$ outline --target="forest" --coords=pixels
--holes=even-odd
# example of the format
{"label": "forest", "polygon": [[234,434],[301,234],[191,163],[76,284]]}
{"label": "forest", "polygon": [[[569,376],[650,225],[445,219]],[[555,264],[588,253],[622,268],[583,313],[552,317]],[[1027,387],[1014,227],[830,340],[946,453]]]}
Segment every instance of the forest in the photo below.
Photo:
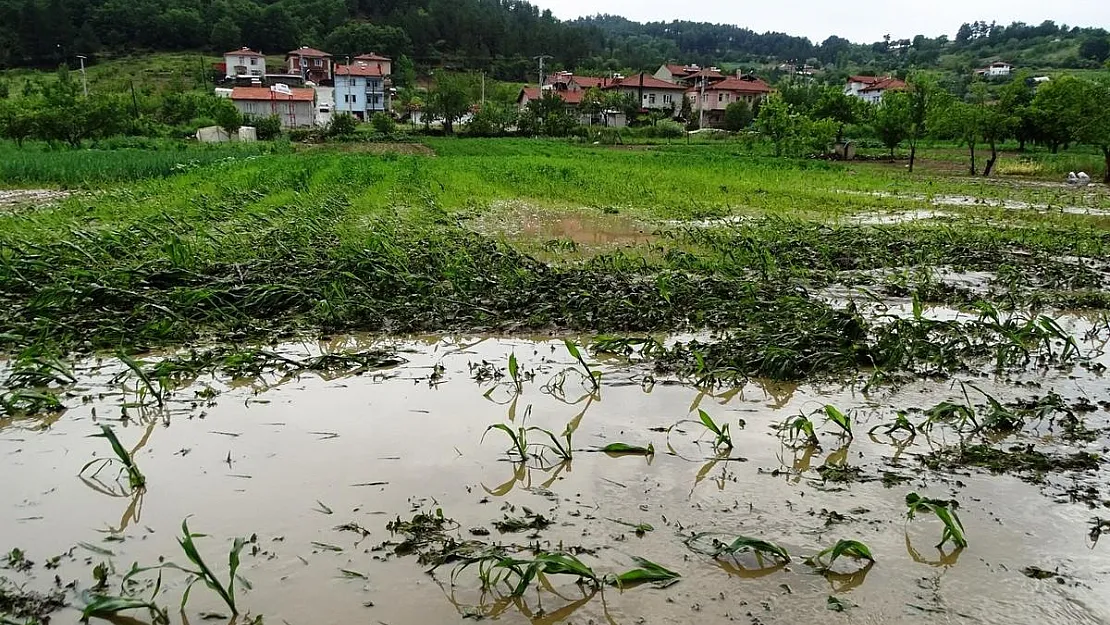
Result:
{"label": "forest", "polygon": [[820,43],[782,33],[757,33],[742,26],[683,21],[640,23],[607,14],[565,22],[522,0],[187,0],[0,0],[0,67],[54,68],[80,55],[109,57],[146,51],[203,51],[216,54],[245,45],[268,54],[281,54],[302,44],[320,47],[337,54],[372,50],[397,57],[406,56],[422,67],[488,71],[504,80],[521,80],[534,70],[534,55],[552,55],[552,67],[597,72],[650,68],[667,61],[738,65],[787,61],[886,71],[908,71],[932,68],[965,69],[986,58],[1001,57],[1026,66],[1096,68],[1110,56],[1110,38],[1105,30],[1061,25],[1048,21],[1038,25],[972,22],[961,25],[952,37],[892,39],[863,44],[832,35]]}

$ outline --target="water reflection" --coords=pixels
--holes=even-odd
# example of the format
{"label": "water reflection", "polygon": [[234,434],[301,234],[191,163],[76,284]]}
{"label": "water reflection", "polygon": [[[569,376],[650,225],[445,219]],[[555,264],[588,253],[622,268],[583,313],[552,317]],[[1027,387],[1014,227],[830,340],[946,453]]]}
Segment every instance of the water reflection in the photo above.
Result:
{"label": "water reflection", "polygon": [[823,577],[829,582],[831,591],[835,593],[842,593],[851,591],[861,586],[865,581],[867,576],[876,564],[870,560],[867,565],[861,569],[850,573],[844,573],[827,570],[822,573]]}
{"label": "water reflection", "polygon": [[922,555],[913,545],[909,533],[905,532],[905,545],[908,553],[914,562],[931,566],[948,568],[956,565],[964,550],[963,547],[954,548],[951,552],[946,552],[940,547],[934,547],[938,555],[937,559],[929,559]]}

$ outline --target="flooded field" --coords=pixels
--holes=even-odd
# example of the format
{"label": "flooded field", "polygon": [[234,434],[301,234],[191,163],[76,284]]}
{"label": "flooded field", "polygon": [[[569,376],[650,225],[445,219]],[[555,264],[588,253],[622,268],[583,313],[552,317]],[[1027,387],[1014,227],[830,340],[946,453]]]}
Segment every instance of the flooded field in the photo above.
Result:
{"label": "flooded field", "polygon": [[[974,388],[950,380],[864,393],[860,383],[794,384],[753,381],[734,388],[705,389],[654,374],[650,366],[610,356],[585,361],[600,378],[598,387],[562,341],[476,338],[381,341],[345,337],[322,344],[286,344],[273,352],[294,362],[322,354],[387,353],[386,366],[333,374],[266,374],[246,380],[206,374],[168,394],[159,408],[139,377],[115,359],[82,362],[63,415],[0,420],[0,451],[5,458],[0,536],[23,556],[9,556],[9,570],[27,590],[51,591],[57,578],[68,595],[94,588],[101,563],[102,591],[115,595],[131,565],[189,564],[177,543],[183,518],[218,578],[227,579],[226,554],[235,537],[251,537],[242,555],[240,611],[273,622],[449,623],[490,616],[508,623],[796,623],[811,619],[872,623],[1102,623],[1110,619],[1110,555],[1092,524],[1110,501],[1103,465],[1063,468],[1046,459],[1077,453],[1105,453],[1108,423],[1102,375],[1059,371],[1014,378],[974,378]],[[549,575],[517,596],[504,583],[482,591],[478,564],[456,571],[463,558],[488,549],[525,558],[536,551],[572,553],[599,575],[634,569],[639,556],[682,575],[677,582],[597,588],[570,575]],[[946,401],[988,411],[987,395],[1006,405],[1027,405],[1055,392],[1062,402],[1010,435],[959,432],[950,421],[925,429],[925,411]],[[965,459],[946,464],[945,453],[978,445],[1045,455],[1043,466],[995,474]],[[929,513],[907,521],[907,494],[956,501],[968,547],[938,546],[944,525]],[[146,488],[131,488],[120,467],[81,471],[88,461],[112,455],[107,440],[89,437],[110,424],[146,479]],[[789,563],[764,554],[711,555],[704,541],[730,542],[739,535],[771,542],[790,553]],[[843,556],[828,572],[804,561],[842,539],[868,545],[875,562]],[[231,618],[227,605],[200,583],[183,614],[191,619]],[[176,612],[188,575],[166,568],[154,601]],[[509,452],[510,438],[492,424],[549,429],[555,438],[529,430],[527,460]],[[812,413],[817,444],[793,439],[775,426]],[[699,409],[730,430],[731,448],[719,442],[700,421]],[[558,439],[573,424],[569,461],[540,446]],[[849,414],[854,439],[824,417],[826,404]],[[443,520],[425,533],[396,531],[421,514]],[[653,449],[652,455],[598,453],[613,442]],[[1085,436],[1069,438],[1068,414],[1082,422]],[[417,554],[445,560],[432,574]],[[903,412],[914,430],[888,429]],[[148,580],[159,573],[147,570],[130,580]]]}
{"label": "flooded field", "polygon": [[1110,622],[1110,402],[1105,374],[1110,363],[1110,241],[1106,187],[981,180],[838,163],[744,156],[723,145],[617,150],[552,141],[444,140],[402,151],[323,147],[195,165],[83,188],[79,195],[4,192],[20,201],[0,211],[0,624],[108,619],[118,623],[460,623],[483,618],[511,624],[849,623],[1090,624]]}

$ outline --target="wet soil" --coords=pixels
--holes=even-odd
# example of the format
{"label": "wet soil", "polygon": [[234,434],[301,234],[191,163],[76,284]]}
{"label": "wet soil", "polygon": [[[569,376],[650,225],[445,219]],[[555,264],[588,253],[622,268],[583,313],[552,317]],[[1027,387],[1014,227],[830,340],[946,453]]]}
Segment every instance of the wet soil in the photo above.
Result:
{"label": "wet soil", "polygon": [[[113,590],[132,563],[185,562],[175,539],[186,516],[202,552],[221,577],[232,538],[257,535],[240,571],[252,584],[239,605],[270,622],[462,623],[485,615],[509,623],[798,623],[802,622],[1092,624],[1110,621],[1110,550],[1090,541],[1092,517],[1108,516],[1105,463],[1036,464],[1041,481],[960,462],[950,468],[922,461],[964,442],[1047,457],[1106,454],[1108,414],[1100,407],[1082,413],[1093,440],[1064,442],[1050,419],[990,442],[942,426],[911,436],[868,431],[907,411],[916,422],[927,407],[964,397],[952,381],[926,381],[869,393],[853,383],[791,385],[753,381],[734,389],[707,390],[653,375],[649,366],[610,359],[592,364],[603,376],[595,392],[561,342],[473,337],[394,341],[345,336],[326,343],[283,345],[275,351],[290,358],[344,350],[388,349],[399,353],[407,363],[350,377],[307,374],[233,380],[208,375],[175,391],[164,408],[142,407],[138,381],[112,381],[127,370],[114,359],[83,361],[63,415],[0,419],[0,450],[6,477],[0,484],[0,549],[20,548],[35,565],[27,571],[0,570],[0,574],[41,593],[76,580],[75,592],[93,586],[93,567],[110,561]],[[430,575],[414,556],[399,555],[387,523],[442,511],[445,531],[457,540],[571,551],[601,574],[627,570],[640,555],[682,574],[678,584],[595,591],[558,576],[518,597],[481,591],[475,567],[451,577],[450,563]],[[1089,369],[976,379],[977,386],[1008,403],[1056,391],[1068,405],[1107,395],[1106,380]],[[508,453],[509,439],[489,425],[539,426],[557,433],[578,416],[573,461],[560,463],[550,452],[520,464]],[[683,543],[694,532],[719,532],[774,541],[795,556],[788,565],[760,562],[749,555],[717,559],[694,552]],[[113,470],[79,478],[83,465],[111,451],[96,434],[103,423],[112,425],[148,479],[145,492],[132,492]],[[905,497],[910,492],[956,501],[970,546],[936,548],[943,527],[935,517],[906,521]],[[854,440],[817,418],[819,447],[784,444],[773,426],[831,403],[853,415]],[[802,560],[841,539],[863,540],[876,556],[875,565],[821,575]],[[716,449],[697,419],[699,409],[732,428],[734,449]],[[215,596],[198,585],[185,614],[192,620],[228,612]],[[175,612],[185,580],[167,569],[157,601]],[[614,442],[655,448],[654,456],[613,456],[589,451]],[[520,394],[509,380],[506,362],[512,353],[520,364]],[[1085,322],[1075,318],[1066,326],[1081,335]],[[1069,492],[1096,493],[1073,502]]]}
{"label": "wet soil", "polygon": [[44,189],[19,189],[17,190],[0,190],[0,211],[11,211],[26,207],[41,206],[51,204],[65,199],[71,195],[68,191]]}
{"label": "wet soil", "polygon": [[501,202],[492,207],[490,212],[472,225],[478,231],[495,236],[502,236],[513,242],[526,244],[530,248],[538,245],[549,252],[568,251],[572,252],[597,253],[649,243],[656,240],[653,226],[620,214],[609,214],[584,208],[564,211],[551,210],[524,202]]}

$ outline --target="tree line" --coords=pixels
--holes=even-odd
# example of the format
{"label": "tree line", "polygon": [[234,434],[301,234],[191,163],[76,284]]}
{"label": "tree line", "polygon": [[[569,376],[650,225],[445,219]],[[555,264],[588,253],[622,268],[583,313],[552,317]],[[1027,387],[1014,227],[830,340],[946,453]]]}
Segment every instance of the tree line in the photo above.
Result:
{"label": "tree line", "polygon": [[899,41],[888,37],[872,44],[856,44],[835,35],[820,43],[781,33],[757,33],[742,26],[685,21],[639,23],[606,14],[565,22],[523,0],[157,0],[0,0],[0,67],[29,66],[54,67],[79,55],[115,54],[149,50],[203,50],[217,54],[246,45],[269,54],[281,54],[304,44],[325,49],[337,55],[373,51],[414,60],[419,66],[482,70],[504,79],[519,80],[534,74],[533,55],[553,54],[552,66],[601,72],[654,67],[666,61],[712,64],[765,62],[773,60],[820,63],[837,67],[870,67],[880,71],[921,68],[937,64],[943,50],[948,57],[964,54],[967,62],[1035,42],[1082,40],[1079,56],[1072,63],[1101,62],[1110,56],[1110,39],[1105,30],[1070,27],[1049,22],[1034,26],[1017,23],[1005,26],[975,22],[961,26],[954,39],[918,37]]}

